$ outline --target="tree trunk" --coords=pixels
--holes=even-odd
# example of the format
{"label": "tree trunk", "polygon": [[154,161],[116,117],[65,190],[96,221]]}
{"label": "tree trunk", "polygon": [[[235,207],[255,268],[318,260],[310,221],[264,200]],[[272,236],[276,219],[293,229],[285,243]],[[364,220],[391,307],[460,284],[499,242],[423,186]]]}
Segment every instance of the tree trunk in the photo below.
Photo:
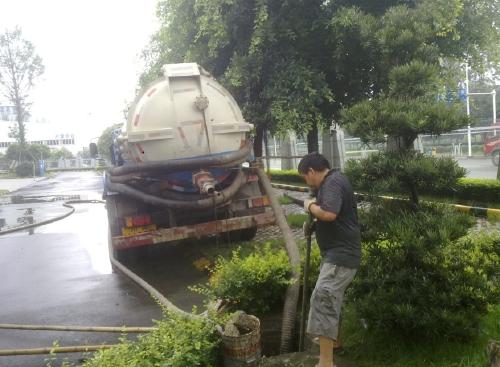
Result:
{"label": "tree trunk", "polygon": [[269,175],[270,172],[270,164],[269,151],[268,138],[268,134],[267,130],[264,130],[263,135],[264,144],[266,160],[266,166],[267,170],[266,170]]}
{"label": "tree trunk", "polygon": [[308,132],[307,137],[307,143],[308,153],[317,152],[319,152],[318,131],[317,123],[315,122],[314,122],[311,130]]}
{"label": "tree trunk", "polygon": [[254,153],[255,157],[262,157],[262,152],[263,154],[262,148],[263,138],[265,131],[264,127],[259,125],[257,125],[256,130],[256,134],[254,142]]}
{"label": "tree trunk", "polygon": [[411,196],[410,199],[411,200],[412,206],[414,209],[418,209],[419,205],[419,200],[418,195],[415,184],[412,182],[408,182]]}

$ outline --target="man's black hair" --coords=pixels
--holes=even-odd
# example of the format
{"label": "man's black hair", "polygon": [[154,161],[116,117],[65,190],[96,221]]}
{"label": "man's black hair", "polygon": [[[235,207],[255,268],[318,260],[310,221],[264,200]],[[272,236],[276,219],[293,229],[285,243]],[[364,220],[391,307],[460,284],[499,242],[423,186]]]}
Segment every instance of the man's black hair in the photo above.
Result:
{"label": "man's black hair", "polygon": [[327,159],[323,155],[316,152],[312,152],[303,157],[300,162],[298,166],[298,170],[299,174],[306,175],[310,168],[316,171],[320,172],[326,169],[330,169],[330,165]]}

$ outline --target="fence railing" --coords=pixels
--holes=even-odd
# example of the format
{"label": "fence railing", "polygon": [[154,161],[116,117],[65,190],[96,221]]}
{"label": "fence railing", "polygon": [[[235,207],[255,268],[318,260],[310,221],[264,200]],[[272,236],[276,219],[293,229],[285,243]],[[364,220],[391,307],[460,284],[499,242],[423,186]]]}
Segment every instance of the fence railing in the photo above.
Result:
{"label": "fence railing", "polygon": [[75,169],[92,169],[106,166],[106,162],[102,159],[86,158],[76,158],[74,159],[62,159],[50,161],[45,161],[45,170],[48,171],[54,170]]}

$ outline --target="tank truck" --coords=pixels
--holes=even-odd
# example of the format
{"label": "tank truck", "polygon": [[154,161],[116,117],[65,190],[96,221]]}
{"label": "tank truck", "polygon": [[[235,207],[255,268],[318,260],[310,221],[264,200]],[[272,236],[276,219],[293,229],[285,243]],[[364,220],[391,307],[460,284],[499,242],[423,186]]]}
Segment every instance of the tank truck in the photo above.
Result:
{"label": "tank truck", "polygon": [[245,121],[239,107],[231,94],[206,71],[195,63],[164,65],[163,76],[142,90],[129,110],[127,122],[121,131],[115,131],[111,152],[113,166],[105,174],[104,194],[109,222],[110,245],[115,256],[131,248],[159,244],[177,243],[181,240],[224,234],[235,240],[250,240],[255,236],[257,228],[274,223],[275,219],[256,172],[250,136],[253,125]]}

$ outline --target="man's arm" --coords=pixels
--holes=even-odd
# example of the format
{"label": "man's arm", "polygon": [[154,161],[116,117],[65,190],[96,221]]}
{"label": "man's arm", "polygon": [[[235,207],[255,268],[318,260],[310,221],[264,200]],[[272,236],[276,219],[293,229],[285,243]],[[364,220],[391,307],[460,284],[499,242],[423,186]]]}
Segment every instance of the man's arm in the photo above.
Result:
{"label": "man's arm", "polygon": [[309,207],[309,211],[312,215],[320,220],[329,222],[334,221],[336,220],[337,216],[337,214],[329,211],[323,210],[319,205],[315,203],[311,203]]}

